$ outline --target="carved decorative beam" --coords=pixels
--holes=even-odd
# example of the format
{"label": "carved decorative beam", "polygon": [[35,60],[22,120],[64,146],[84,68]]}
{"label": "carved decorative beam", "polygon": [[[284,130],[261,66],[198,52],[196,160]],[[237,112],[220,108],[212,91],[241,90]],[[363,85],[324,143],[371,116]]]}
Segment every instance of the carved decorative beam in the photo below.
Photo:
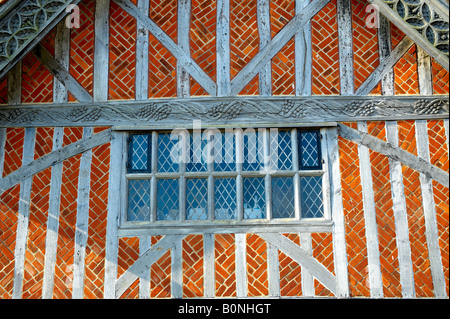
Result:
{"label": "carved decorative beam", "polygon": [[40,42],[45,35],[67,14],[66,9],[68,5],[77,3],[81,0],[28,0],[18,2],[14,8],[9,8],[9,12],[3,16],[0,22],[0,79],[36,45]]}
{"label": "carved decorative beam", "polygon": [[167,128],[192,126],[192,120],[201,120],[203,125],[212,125],[216,127],[237,126],[256,126],[307,124],[313,123],[378,120],[435,119],[447,118],[449,114],[449,101],[447,96],[435,96],[335,96],[295,97],[262,97],[216,98],[159,99],[141,101],[118,101],[104,102],[7,106],[0,107],[0,127],[92,126],[141,127]]}
{"label": "carved decorative beam", "polygon": [[445,16],[441,13],[443,5],[437,5],[438,0],[371,0],[371,2],[377,6],[380,12],[433,57],[445,68],[449,71],[449,27],[448,14]]}

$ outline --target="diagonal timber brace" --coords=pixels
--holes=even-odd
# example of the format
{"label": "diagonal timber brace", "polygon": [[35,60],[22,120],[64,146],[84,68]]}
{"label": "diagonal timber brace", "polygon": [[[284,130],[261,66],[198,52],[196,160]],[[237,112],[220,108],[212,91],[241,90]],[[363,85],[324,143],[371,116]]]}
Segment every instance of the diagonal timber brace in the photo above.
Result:
{"label": "diagonal timber brace", "polygon": [[303,249],[299,246],[281,234],[277,233],[258,233],[258,235],[269,243],[277,248],[282,251],[299,264],[306,269],[318,280],[332,292],[337,296],[337,284],[336,277],[324,266],[320,263]]}
{"label": "diagonal timber brace", "polygon": [[216,96],[217,90],[216,84],[198,65],[180,45],[176,44],[158,25],[139,9],[129,0],[114,0],[120,7],[142,24],[146,28],[150,31],[155,38],[168,50],[172,53],[179,63],[211,96]]}
{"label": "diagonal timber brace", "polygon": [[33,176],[41,171],[58,163],[60,163],[69,158],[87,151],[95,147],[102,145],[111,141],[111,130],[106,130],[96,134],[91,137],[82,139],[76,142],[52,152],[37,159],[28,164],[23,166],[0,180],[0,194],[25,179]]}
{"label": "diagonal timber brace", "polygon": [[441,169],[418,157],[398,147],[392,145],[368,134],[355,129],[350,128],[346,125],[338,124],[338,134],[344,138],[365,146],[370,149],[379,153],[387,156],[392,159],[400,162],[421,173],[422,173],[445,186],[449,188],[449,174]]}
{"label": "diagonal timber brace", "polygon": [[135,280],[149,271],[152,264],[156,262],[165,254],[167,250],[171,249],[175,244],[183,239],[187,235],[167,235],[162,239],[149,249],[123,274],[117,279],[115,286],[115,295],[118,299],[128,288]]}

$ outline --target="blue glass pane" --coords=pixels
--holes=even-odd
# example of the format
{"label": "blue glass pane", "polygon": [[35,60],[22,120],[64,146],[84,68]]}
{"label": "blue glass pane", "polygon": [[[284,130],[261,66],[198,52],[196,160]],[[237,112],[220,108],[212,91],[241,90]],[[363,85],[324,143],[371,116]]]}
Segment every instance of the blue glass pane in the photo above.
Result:
{"label": "blue glass pane", "polygon": [[207,171],[206,152],[207,140],[202,139],[202,134],[190,134],[189,160],[186,164],[186,172],[196,172]]}
{"label": "blue glass pane", "polygon": [[248,129],[244,131],[243,138],[243,162],[242,167],[243,171],[256,171],[264,169],[263,148],[263,134],[257,130]]}
{"label": "blue glass pane", "polygon": [[272,179],[272,210],[273,218],[291,218],[295,217],[294,195],[293,178],[291,177],[277,177]]}
{"label": "blue glass pane", "polygon": [[292,157],[292,136],[291,131],[279,131],[271,129],[270,132],[270,145],[271,167],[272,170],[292,170],[293,166]]}
{"label": "blue glass pane", "polygon": [[150,180],[130,180],[129,183],[128,204],[127,221],[149,221],[150,211]]}
{"label": "blue glass pane", "polygon": [[220,134],[216,134],[214,137],[214,171],[236,171],[236,161],[235,138],[235,134],[227,132],[223,132]]}
{"label": "blue glass pane", "polygon": [[266,218],[265,191],[265,182],[264,178],[243,178],[243,187],[244,209],[244,219],[262,219]]}
{"label": "blue glass pane", "polygon": [[178,220],[179,214],[179,179],[161,179],[157,181],[157,220]]}
{"label": "blue glass pane", "polygon": [[207,220],[207,179],[187,179],[186,184],[186,220]]}
{"label": "blue glass pane", "polygon": [[300,132],[300,169],[320,169],[322,168],[320,148],[320,135],[318,131],[314,131],[310,132]]}
{"label": "blue glass pane", "polygon": [[309,177],[301,177],[300,182],[301,198],[301,202],[302,218],[319,218],[323,217],[323,206],[322,183],[322,176],[313,176]]}
{"label": "blue glass pane", "polygon": [[148,171],[150,166],[149,163],[150,156],[150,152],[149,135],[132,135],[131,137],[130,146],[131,150],[130,155],[130,167],[129,165],[131,171]]}
{"label": "blue glass pane", "polygon": [[233,178],[219,178],[214,180],[215,190],[215,219],[236,219],[236,180]]}
{"label": "blue glass pane", "polygon": [[170,133],[159,133],[158,136],[158,172],[177,172],[179,169],[179,156],[181,153],[181,147],[179,141],[180,137],[176,135],[172,135],[172,137]]}

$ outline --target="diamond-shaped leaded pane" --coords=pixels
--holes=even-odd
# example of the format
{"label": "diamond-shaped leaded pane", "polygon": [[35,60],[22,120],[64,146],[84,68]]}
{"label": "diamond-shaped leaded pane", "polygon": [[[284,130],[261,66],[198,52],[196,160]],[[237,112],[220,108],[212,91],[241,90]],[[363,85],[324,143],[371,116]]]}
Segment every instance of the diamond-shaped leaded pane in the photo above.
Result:
{"label": "diamond-shaped leaded pane", "polygon": [[180,157],[182,150],[181,143],[178,142],[182,139],[177,135],[172,135],[169,133],[159,133],[158,136],[158,172],[177,172],[179,168],[179,164]]}
{"label": "diamond-shaped leaded pane", "polygon": [[266,217],[265,192],[265,182],[264,178],[243,178],[243,187],[244,209],[244,219],[262,219]]}
{"label": "diamond-shaped leaded pane", "polygon": [[129,180],[128,204],[128,208],[127,221],[148,221],[150,214],[150,180]]}
{"label": "diamond-shaped leaded pane", "polygon": [[273,218],[293,218],[295,215],[294,196],[293,177],[273,177],[272,180],[272,210]]}
{"label": "diamond-shaped leaded pane", "polygon": [[186,184],[186,220],[207,220],[207,179],[187,179]]}
{"label": "diamond-shaped leaded pane", "polygon": [[179,179],[159,179],[157,182],[157,220],[178,220],[179,214]]}
{"label": "diamond-shaped leaded pane", "polygon": [[291,131],[283,130],[280,131],[271,129],[270,132],[270,153],[272,170],[292,170],[293,166],[292,157],[292,143],[291,145],[292,136]]}
{"label": "diamond-shaped leaded pane", "polygon": [[320,146],[320,135],[318,131],[305,131],[300,133],[300,169],[322,169]]}
{"label": "diamond-shaped leaded pane", "polygon": [[196,172],[207,171],[207,163],[206,159],[207,153],[206,146],[207,148],[207,140],[202,139],[202,133],[195,133],[190,135],[189,159],[186,165],[186,172]]}
{"label": "diamond-shaped leaded pane", "polygon": [[264,166],[264,162],[263,155],[264,154],[263,147],[263,135],[262,131],[251,129],[246,129],[243,134],[243,162],[242,167],[243,171],[255,171],[262,170]]}
{"label": "diamond-shaped leaded pane", "polygon": [[322,176],[313,176],[309,177],[301,177],[300,182],[301,198],[301,202],[302,218],[319,218],[323,217],[323,206],[322,183]]}
{"label": "diamond-shaped leaded pane", "polygon": [[129,168],[131,172],[145,172],[149,170],[150,166],[149,164],[150,160],[151,154],[150,150],[151,146],[149,142],[150,140],[149,135],[132,135],[130,141],[130,149],[131,147],[130,156],[130,163]]}
{"label": "diamond-shaped leaded pane", "polygon": [[215,134],[214,139],[214,171],[236,171],[236,161],[235,140],[235,136],[233,132],[229,132],[225,131],[220,134]]}
{"label": "diamond-shaped leaded pane", "polygon": [[218,178],[214,180],[215,192],[214,194],[215,198],[215,219],[236,219],[236,180],[233,178]]}

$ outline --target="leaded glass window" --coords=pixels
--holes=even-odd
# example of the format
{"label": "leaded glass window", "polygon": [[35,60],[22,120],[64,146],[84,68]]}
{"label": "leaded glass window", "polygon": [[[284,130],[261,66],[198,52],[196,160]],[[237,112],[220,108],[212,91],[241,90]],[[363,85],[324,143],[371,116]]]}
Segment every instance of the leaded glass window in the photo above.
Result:
{"label": "leaded glass window", "polygon": [[128,188],[126,217],[125,222],[137,222],[151,226],[164,225],[171,223],[191,226],[208,224],[213,230],[215,226],[260,224],[262,225],[297,224],[305,220],[320,220],[329,219],[326,200],[328,177],[328,171],[323,159],[322,135],[320,129],[247,128],[249,129],[189,131],[185,130],[129,133],[127,169],[126,177]]}

